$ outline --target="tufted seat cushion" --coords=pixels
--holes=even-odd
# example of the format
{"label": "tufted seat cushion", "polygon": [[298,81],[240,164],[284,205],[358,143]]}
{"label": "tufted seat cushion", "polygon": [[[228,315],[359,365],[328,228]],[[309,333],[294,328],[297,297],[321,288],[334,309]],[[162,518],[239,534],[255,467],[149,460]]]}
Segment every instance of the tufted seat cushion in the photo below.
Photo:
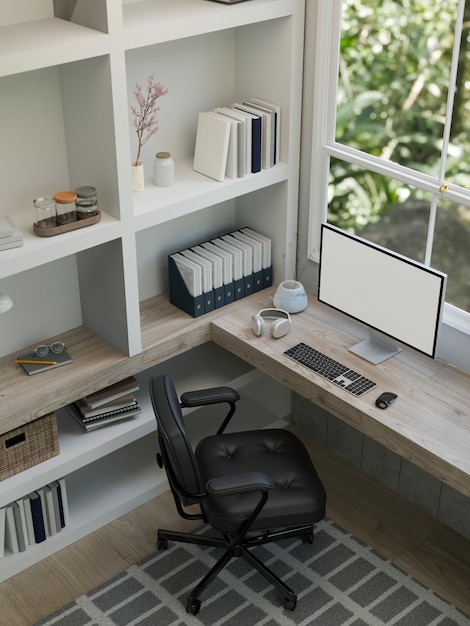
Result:
{"label": "tufted seat cushion", "polygon": [[[195,452],[203,486],[211,479],[253,472],[266,474],[272,481],[274,485],[269,491],[268,501],[253,525],[251,530],[265,530],[292,526],[293,520],[299,525],[314,523],[322,519],[325,514],[325,492],[308,453],[301,441],[289,431],[278,429],[272,429],[210,436],[202,440],[198,445]],[[260,494],[258,492],[219,497],[210,494],[202,503],[204,513],[209,523],[223,533],[232,534],[238,531],[242,522],[247,519],[259,500]]]}

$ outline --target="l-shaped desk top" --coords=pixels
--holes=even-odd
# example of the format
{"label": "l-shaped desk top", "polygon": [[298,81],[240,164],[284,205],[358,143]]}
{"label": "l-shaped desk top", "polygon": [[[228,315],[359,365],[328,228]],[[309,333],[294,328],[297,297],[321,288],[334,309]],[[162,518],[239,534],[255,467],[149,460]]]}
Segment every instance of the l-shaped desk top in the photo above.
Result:
{"label": "l-shaped desk top", "polygon": [[[257,298],[249,298],[244,308],[222,315],[211,322],[211,338],[216,343],[338,417],[357,429],[464,494],[470,497],[470,375],[439,360],[434,360],[405,347],[400,354],[378,365],[374,365],[351,353],[348,348],[367,335],[364,328],[322,304],[311,296],[307,310],[292,316],[292,329],[284,338],[272,339],[267,321],[265,333],[259,337],[251,331],[251,316],[263,308],[272,306],[272,293],[260,292]],[[376,387],[358,398],[287,357],[282,352],[300,342],[304,342],[376,382]],[[384,410],[375,406],[376,396],[385,391],[395,392],[399,396],[392,405]]]}
{"label": "l-shaped desk top", "polygon": [[[271,307],[275,290],[274,286],[195,319],[172,306],[164,294],[141,303],[142,351],[129,358],[83,326],[49,339],[64,341],[73,356],[73,364],[29,378],[15,361],[16,353],[0,358],[0,433],[6,433],[81,397],[211,340],[297,392],[467,496],[470,496],[470,375],[439,360],[433,360],[407,348],[398,355],[376,366],[349,352],[349,347],[367,335],[364,328],[311,298],[307,310],[292,316],[292,331],[280,339],[273,339],[268,332],[258,338],[251,330],[251,316],[263,308]],[[357,398],[284,355],[284,350],[302,341],[377,382],[376,388]],[[375,399],[382,391],[394,391],[399,397],[389,408],[382,410],[375,406]]]}

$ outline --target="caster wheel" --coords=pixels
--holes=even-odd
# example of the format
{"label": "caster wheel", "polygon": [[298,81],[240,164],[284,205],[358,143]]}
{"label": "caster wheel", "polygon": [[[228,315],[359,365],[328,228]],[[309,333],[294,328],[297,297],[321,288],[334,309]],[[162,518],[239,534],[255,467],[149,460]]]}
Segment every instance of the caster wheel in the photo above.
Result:
{"label": "caster wheel", "polygon": [[168,540],[164,539],[158,539],[157,542],[157,549],[160,550],[166,550],[168,547]]}
{"label": "caster wheel", "polygon": [[196,599],[192,601],[189,598],[186,605],[186,612],[192,615],[196,615],[198,614],[201,607],[201,603],[200,600]]}
{"label": "caster wheel", "polygon": [[293,611],[295,610],[297,601],[297,598],[294,594],[292,598],[286,598],[284,602],[284,608],[288,610]]}
{"label": "caster wheel", "polygon": [[302,538],[302,542],[305,543],[313,544],[314,538],[313,534],[307,534],[309,535],[304,535]]}

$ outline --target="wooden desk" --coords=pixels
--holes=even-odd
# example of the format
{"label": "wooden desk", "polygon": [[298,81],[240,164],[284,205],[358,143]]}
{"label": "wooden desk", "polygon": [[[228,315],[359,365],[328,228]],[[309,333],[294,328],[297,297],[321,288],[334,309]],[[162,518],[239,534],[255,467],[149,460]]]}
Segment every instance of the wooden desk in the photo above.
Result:
{"label": "wooden desk", "polygon": [[[89,393],[211,340],[335,415],[362,432],[464,494],[470,497],[470,375],[440,361],[434,361],[410,349],[404,349],[400,354],[375,367],[348,351],[349,346],[366,335],[358,325],[311,298],[309,309],[293,316],[293,330],[286,336],[275,341],[267,332],[264,337],[256,337],[251,330],[251,315],[266,307],[272,306],[273,288],[253,295],[229,306],[194,320],[168,303],[163,295],[144,302],[141,310],[143,351],[134,357],[127,357],[82,327],[61,336],[74,358],[74,364],[31,377],[26,376],[19,365],[13,363],[14,354],[0,359],[0,398],[1,402],[0,433],[4,433]],[[283,351],[302,340],[374,380],[378,386],[360,398],[356,398],[283,355]],[[378,394],[386,390],[395,391],[399,397],[391,407],[385,410],[376,409],[374,402]]]}
{"label": "wooden desk", "polygon": [[[405,347],[400,354],[379,365],[372,365],[348,351],[349,347],[366,336],[366,331],[357,324],[311,298],[308,310],[292,316],[293,328],[287,336],[276,340],[267,332],[261,337],[256,337],[251,330],[250,317],[262,308],[272,306],[272,293],[265,291],[247,301],[243,310],[231,311],[211,322],[211,339],[218,344],[308,399],[327,410],[365,434],[464,494],[470,497],[470,375],[441,361],[433,360]],[[375,381],[378,385],[359,399],[283,355],[283,351],[301,341],[304,342]],[[395,391],[399,397],[386,411],[375,407],[375,399],[382,391]]]}

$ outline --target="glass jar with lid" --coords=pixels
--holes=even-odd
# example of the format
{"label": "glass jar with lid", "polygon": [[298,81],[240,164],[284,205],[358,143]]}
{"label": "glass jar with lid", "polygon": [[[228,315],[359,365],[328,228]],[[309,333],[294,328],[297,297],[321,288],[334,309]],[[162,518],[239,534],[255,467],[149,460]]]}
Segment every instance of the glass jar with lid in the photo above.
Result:
{"label": "glass jar with lid", "polygon": [[56,216],[56,204],[54,198],[50,197],[36,197],[33,201],[33,206],[35,210],[35,223],[38,228],[52,228],[57,225]]}
{"label": "glass jar with lid", "polygon": [[77,194],[72,191],[61,191],[54,194],[54,199],[56,203],[57,213],[57,221],[58,225],[64,225],[76,221],[76,211],[75,202],[77,198]]}
{"label": "glass jar with lid", "polygon": [[97,215],[98,211],[98,204],[97,191],[94,186],[81,186],[74,189],[77,196],[75,204],[76,206],[76,215],[77,219],[85,219]]}

